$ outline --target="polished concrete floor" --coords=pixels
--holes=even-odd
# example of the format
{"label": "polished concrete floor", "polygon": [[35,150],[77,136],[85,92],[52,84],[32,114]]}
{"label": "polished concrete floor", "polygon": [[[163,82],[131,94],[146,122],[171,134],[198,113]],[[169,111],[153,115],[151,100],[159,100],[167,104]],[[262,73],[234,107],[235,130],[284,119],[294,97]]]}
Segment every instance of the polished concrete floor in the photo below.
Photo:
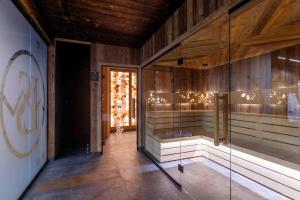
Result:
{"label": "polished concrete floor", "polygon": [[104,155],[100,157],[100,155],[79,153],[70,156],[66,156],[48,164],[28,191],[24,196],[24,199],[42,199],[61,200],[79,199],[122,200],[189,200],[188,195],[179,189],[143,154],[137,151],[136,146],[136,136],[134,132],[121,135],[112,135],[105,145]]}
{"label": "polished concrete floor", "polygon": [[257,200],[266,198],[271,199],[281,199],[274,196],[259,195],[255,190],[262,190],[258,188],[252,190],[248,186],[254,183],[248,182],[244,185],[234,181],[230,182],[228,176],[222,172],[223,168],[206,160],[202,160],[194,162],[181,163],[185,165],[185,173],[181,176],[177,169],[177,165],[166,165],[166,170],[174,177],[179,177],[184,186],[180,189],[163,174],[144,154],[137,151],[136,144],[136,136],[135,132],[130,132],[119,135],[112,135],[106,143],[103,157],[95,154],[75,153],[68,156],[68,154],[57,160],[48,164],[28,191],[24,196],[24,199],[53,199],[57,200],[64,199],[76,199],[124,200],[204,200],[234,199],[245,200]]}
{"label": "polished concrete floor", "polygon": [[180,162],[184,167],[184,173],[182,174],[178,173],[177,162],[171,164],[171,162],[162,166],[166,169],[171,176],[179,178],[183,188],[183,190],[196,200],[207,199],[214,199],[251,200],[261,200],[265,199],[276,200],[287,200],[288,198],[252,180],[233,171],[231,171],[227,168],[204,157],[199,157],[197,158],[185,159]]}

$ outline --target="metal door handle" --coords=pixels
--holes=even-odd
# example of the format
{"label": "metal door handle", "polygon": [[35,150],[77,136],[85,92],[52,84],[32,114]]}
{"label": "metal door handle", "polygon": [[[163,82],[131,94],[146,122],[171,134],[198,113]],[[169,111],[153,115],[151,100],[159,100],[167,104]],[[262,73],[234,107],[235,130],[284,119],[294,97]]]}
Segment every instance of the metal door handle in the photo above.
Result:
{"label": "metal door handle", "polygon": [[[220,95],[219,93],[215,93],[214,96],[214,144],[215,146],[219,146],[220,143],[227,144],[228,144],[228,94],[226,94]],[[220,101],[223,101],[223,136],[224,137],[220,138],[219,120],[220,112],[219,107],[220,109]]]}

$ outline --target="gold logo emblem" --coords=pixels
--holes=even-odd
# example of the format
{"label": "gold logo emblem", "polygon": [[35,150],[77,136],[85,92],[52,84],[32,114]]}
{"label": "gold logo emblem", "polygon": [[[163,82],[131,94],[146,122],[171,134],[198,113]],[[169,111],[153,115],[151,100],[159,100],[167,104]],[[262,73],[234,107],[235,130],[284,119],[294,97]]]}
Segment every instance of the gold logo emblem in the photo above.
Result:
{"label": "gold logo emblem", "polygon": [[[45,115],[46,97],[44,89],[44,83],[42,73],[39,64],[34,56],[28,51],[24,50],[20,50],[11,57],[5,69],[3,78],[1,83],[0,102],[0,122],[5,142],[12,154],[19,158],[24,158],[28,157],[39,143],[39,135],[45,122]],[[30,144],[29,148],[25,148],[26,150],[20,150],[20,146],[15,145],[20,143],[13,140],[21,140],[26,144]],[[24,63],[24,57],[27,62]],[[33,137],[34,141],[30,141]]]}

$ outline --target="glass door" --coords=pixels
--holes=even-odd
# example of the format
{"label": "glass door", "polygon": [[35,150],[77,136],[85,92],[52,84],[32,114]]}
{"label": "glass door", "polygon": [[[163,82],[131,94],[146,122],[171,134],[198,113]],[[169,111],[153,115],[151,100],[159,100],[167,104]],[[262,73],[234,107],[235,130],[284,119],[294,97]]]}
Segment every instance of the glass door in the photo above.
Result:
{"label": "glass door", "polygon": [[130,91],[130,72],[124,71],[115,71],[111,70],[110,73],[110,100],[111,120],[110,118],[111,124],[111,129],[115,128],[117,133],[121,133],[124,127],[129,127],[130,125]]}
{"label": "glass door", "polygon": [[137,76],[135,70],[131,69],[118,69],[110,68],[110,74],[109,78],[110,84],[110,128],[113,132],[117,133],[121,133],[124,131],[128,131],[135,130],[137,122],[137,111],[136,107],[137,107],[136,101],[137,97]]}
{"label": "glass door", "polygon": [[143,70],[143,127],[144,145],[146,153],[154,160],[163,171],[179,185],[181,184],[181,175],[178,170],[178,166],[180,163],[180,145],[179,118],[180,114],[175,105],[176,101],[174,89],[174,85],[173,68],[176,66],[161,66],[159,59],[158,61],[144,69]]}
{"label": "glass door", "polygon": [[[230,199],[230,150],[228,126],[228,122],[229,111],[228,106],[229,96],[228,65],[226,62],[220,65],[204,64],[199,61],[195,62],[189,58],[190,54],[186,54],[185,57],[183,67],[177,70],[177,76],[181,77],[179,82],[181,87],[178,91],[178,95],[181,103],[180,109],[181,151],[181,165],[184,170],[181,174],[181,183],[184,190],[194,199]],[[189,48],[189,44],[185,43],[182,49]],[[198,43],[198,48],[202,48],[202,44]],[[213,53],[217,53],[219,49],[215,49]]]}
{"label": "glass door", "polygon": [[[270,199],[300,199],[300,132],[299,128],[300,122],[300,25],[300,1],[280,0],[276,1],[270,0],[253,1],[230,13],[230,90],[230,109],[231,113],[230,122],[231,144],[231,197],[237,197],[241,195],[237,187],[232,186],[237,183],[255,193],[257,199],[261,198]],[[243,198],[247,197],[249,193],[243,193]]]}
{"label": "glass door", "polygon": [[[178,84],[178,95],[181,102],[180,110],[181,132],[181,164],[184,170],[181,174],[181,181],[183,189],[194,199],[230,199],[231,178],[230,167],[230,152],[229,111],[229,100],[230,95],[229,84],[229,50],[228,46],[229,42],[229,23],[228,12],[219,12],[214,18],[210,19],[207,26],[204,26],[183,42],[180,47],[181,49],[182,64],[177,68]],[[242,187],[239,191],[244,192]]]}

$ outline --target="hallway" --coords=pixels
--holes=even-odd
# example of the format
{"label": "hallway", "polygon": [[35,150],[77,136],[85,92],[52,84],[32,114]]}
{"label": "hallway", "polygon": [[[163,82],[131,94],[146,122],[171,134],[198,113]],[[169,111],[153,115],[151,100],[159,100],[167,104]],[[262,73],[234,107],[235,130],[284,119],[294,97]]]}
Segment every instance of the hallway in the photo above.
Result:
{"label": "hallway", "polygon": [[111,0],[62,0],[58,1],[44,0],[0,0],[0,153],[0,188],[1,200],[35,199],[64,200],[83,199],[120,200],[300,200],[300,0]]}
{"label": "hallway", "polygon": [[145,155],[136,150],[135,133],[131,132],[123,135],[112,135],[105,146],[104,155],[100,157],[94,154],[87,155],[82,153],[59,159],[48,164],[26,194],[24,199],[90,199],[113,200],[136,200],[140,199],[147,200],[160,199],[165,200],[190,199],[187,195],[179,190]]}

